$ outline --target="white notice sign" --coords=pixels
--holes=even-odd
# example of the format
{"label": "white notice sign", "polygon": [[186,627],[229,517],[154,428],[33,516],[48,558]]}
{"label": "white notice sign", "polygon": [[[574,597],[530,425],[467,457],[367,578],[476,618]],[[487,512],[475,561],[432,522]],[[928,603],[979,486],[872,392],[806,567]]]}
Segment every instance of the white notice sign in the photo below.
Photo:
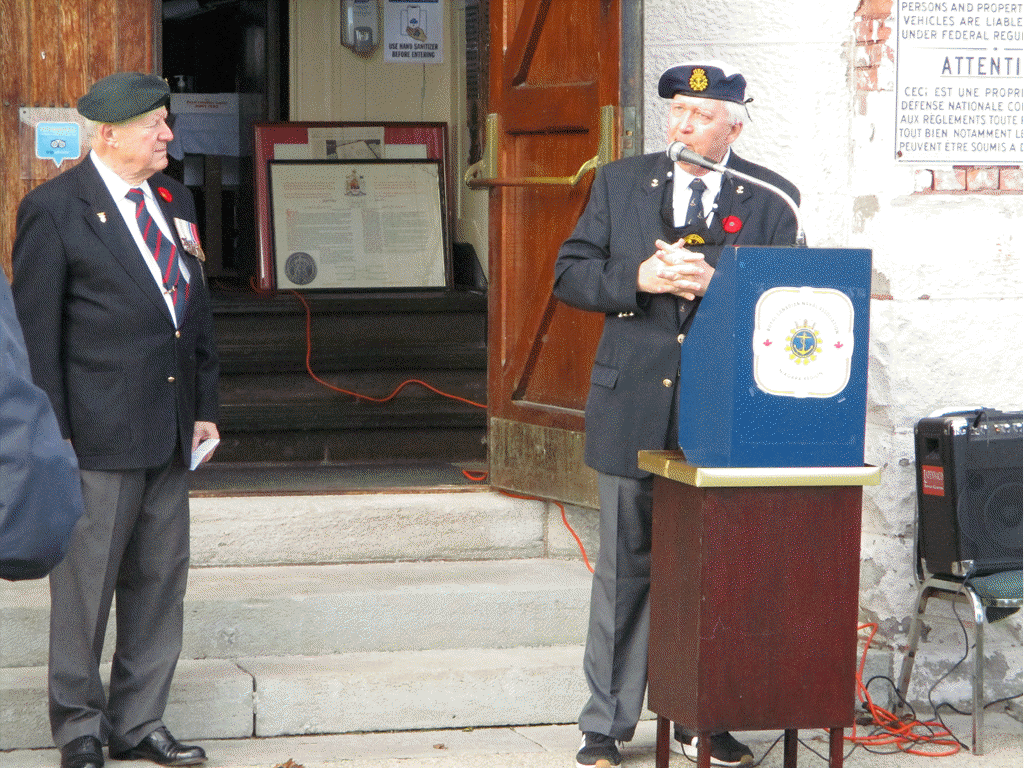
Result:
{"label": "white notice sign", "polygon": [[1021,60],[1024,43],[1024,2],[955,2],[951,0],[896,0],[894,9],[897,17],[896,74],[897,100],[895,154],[897,161],[979,165],[1020,165],[1024,159],[1024,80]]}
{"label": "white notice sign", "polygon": [[385,6],[384,28],[385,62],[424,64],[438,64],[444,62],[445,9],[443,0],[420,0],[416,3],[403,0],[388,0]]}

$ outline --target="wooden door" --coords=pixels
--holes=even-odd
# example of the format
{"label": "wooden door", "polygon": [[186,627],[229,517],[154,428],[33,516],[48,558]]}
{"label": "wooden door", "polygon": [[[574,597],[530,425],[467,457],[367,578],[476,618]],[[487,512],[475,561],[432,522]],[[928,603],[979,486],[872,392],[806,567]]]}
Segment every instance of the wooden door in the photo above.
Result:
{"label": "wooden door", "polygon": [[118,71],[160,72],[158,36],[161,21],[159,0],[122,0],[118,2],[90,0],[0,0],[0,29],[5,37],[0,53],[0,83],[3,107],[0,117],[0,265],[9,275],[17,206],[26,192],[79,161],[66,159],[60,166],[35,158],[32,129],[22,125],[21,108],[75,107],[78,98],[97,80]]}
{"label": "wooden door", "polygon": [[490,4],[489,114],[483,167],[472,185],[490,186],[488,437],[491,485],[587,506],[596,506],[596,474],[583,464],[583,414],[593,357],[602,327],[602,317],[573,309],[552,298],[553,267],[559,246],[570,233],[587,200],[594,167],[623,154],[623,140],[634,140],[620,105],[622,5],[639,6],[629,0],[504,0]]}

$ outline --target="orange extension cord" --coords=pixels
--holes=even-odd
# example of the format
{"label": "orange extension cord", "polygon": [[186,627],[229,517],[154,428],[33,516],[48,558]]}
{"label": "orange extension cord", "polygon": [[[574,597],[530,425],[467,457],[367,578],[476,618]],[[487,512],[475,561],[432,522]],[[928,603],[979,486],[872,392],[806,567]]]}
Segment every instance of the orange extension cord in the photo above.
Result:
{"label": "orange extension cord", "polygon": [[517,494],[512,492],[501,490],[500,492],[507,496],[518,499],[542,501],[549,501],[557,506],[560,510],[563,523],[576,542],[580,550],[584,563],[592,574],[594,570],[590,563],[584,546],[581,540],[569,523],[567,517],[564,505],[557,501],[548,499],[544,499],[537,497]]}
{"label": "orange extension cord", "polygon": [[[337,392],[368,401],[382,403],[390,401],[407,385],[417,384],[439,395],[477,407],[486,409],[486,405],[459,396],[444,392],[421,380],[411,379],[403,382],[384,398],[378,398],[351,391],[334,385],[320,378],[312,369],[311,363],[312,347],[311,312],[308,302],[298,291],[290,291],[300,302],[304,308],[306,316],[306,370],[313,380],[325,387]],[[581,552],[585,564],[589,571],[594,572],[582,542],[569,523],[564,506],[556,501],[552,501],[560,508],[563,523],[575,540]],[[484,482],[488,476],[488,472],[474,473],[463,469],[464,476],[474,482]],[[544,501],[543,499],[515,494],[502,490],[505,495],[515,498]]]}
{"label": "orange extension cord", "polygon": [[402,389],[411,384],[417,384],[439,395],[477,407],[485,409],[486,405],[459,396],[444,392],[418,379],[405,380],[388,395],[382,398],[377,398],[352,391],[333,385],[319,377],[312,369],[311,364],[312,345],[311,314],[309,305],[305,298],[296,291],[289,291],[302,303],[306,314],[306,369],[310,376],[318,383],[334,391],[368,401],[379,403],[385,403],[394,398]]}
{"label": "orange extension cord", "polygon": [[865,747],[894,747],[899,751],[909,754],[927,757],[943,757],[957,754],[962,747],[958,739],[939,721],[904,720],[873,702],[863,681],[863,675],[868,649],[878,629],[877,624],[867,623],[859,626],[858,631],[868,629],[870,633],[865,643],[856,678],[858,697],[872,717],[876,728],[872,733],[858,737],[856,722],[851,735],[846,740]]}

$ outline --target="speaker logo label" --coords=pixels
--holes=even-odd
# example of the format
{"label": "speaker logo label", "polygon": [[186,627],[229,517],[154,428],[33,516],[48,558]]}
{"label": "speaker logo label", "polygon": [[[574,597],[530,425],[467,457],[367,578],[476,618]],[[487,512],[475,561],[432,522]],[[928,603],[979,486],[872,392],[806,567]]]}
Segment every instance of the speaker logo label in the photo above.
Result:
{"label": "speaker logo label", "polygon": [[936,466],[922,465],[922,490],[924,495],[939,496],[945,496],[944,481],[944,472],[942,467]]}

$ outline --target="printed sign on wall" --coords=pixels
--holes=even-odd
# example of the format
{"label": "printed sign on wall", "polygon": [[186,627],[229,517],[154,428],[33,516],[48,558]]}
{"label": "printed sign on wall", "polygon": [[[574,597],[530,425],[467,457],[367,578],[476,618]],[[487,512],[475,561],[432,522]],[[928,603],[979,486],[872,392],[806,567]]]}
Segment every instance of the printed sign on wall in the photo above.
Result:
{"label": "printed sign on wall", "polygon": [[895,156],[898,161],[961,164],[998,164],[1019,165],[1024,159],[1024,73],[1021,54],[1024,25],[1021,2],[962,2],[951,0],[897,0],[893,7],[897,17],[896,76],[897,90]]}
{"label": "printed sign on wall", "polygon": [[403,0],[388,0],[385,7],[384,30],[385,62],[435,64],[444,63],[445,8],[443,0],[420,0],[414,3]]}
{"label": "printed sign on wall", "polygon": [[63,161],[78,159],[88,147],[83,145],[86,136],[84,128],[86,121],[74,108],[50,107],[21,107],[19,111],[20,178],[25,179],[43,179],[50,178],[62,169]]}

